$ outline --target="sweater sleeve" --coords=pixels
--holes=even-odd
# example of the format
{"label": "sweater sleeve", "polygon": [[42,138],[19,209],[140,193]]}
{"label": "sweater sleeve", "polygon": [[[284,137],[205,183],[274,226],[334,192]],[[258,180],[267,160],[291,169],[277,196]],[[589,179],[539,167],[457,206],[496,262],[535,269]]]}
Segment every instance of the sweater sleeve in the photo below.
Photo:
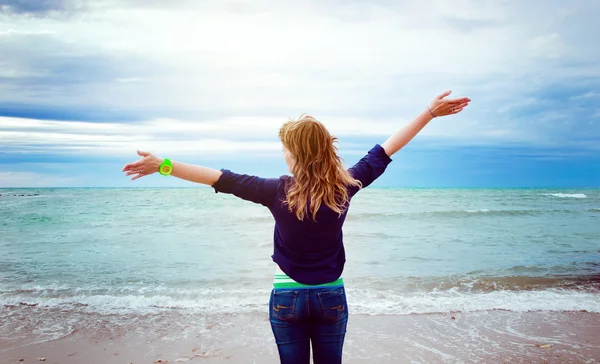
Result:
{"label": "sweater sleeve", "polygon": [[353,177],[354,178],[361,181],[363,188],[367,187],[381,175],[383,174],[387,166],[392,160],[385,152],[385,150],[378,143],[361,159],[356,164],[350,168],[348,170]]}
{"label": "sweater sleeve", "polygon": [[222,174],[216,183],[212,186],[216,192],[229,193],[245,200],[264,205],[269,206],[276,196],[278,187],[279,179],[275,178],[263,178],[255,176],[242,174],[238,174],[226,169],[221,169]]}

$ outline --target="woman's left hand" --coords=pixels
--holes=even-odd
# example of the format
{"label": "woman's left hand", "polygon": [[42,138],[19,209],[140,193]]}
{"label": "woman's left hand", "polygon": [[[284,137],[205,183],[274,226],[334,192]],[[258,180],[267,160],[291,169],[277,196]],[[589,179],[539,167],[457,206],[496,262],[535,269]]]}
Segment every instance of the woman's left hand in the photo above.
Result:
{"label": "woman's left hand", "polygon": [[148,152],[138,151],[137,150],[137,154],[143,158],[136,162],[128,163],[123,167],[122,172],[127,172],[125,176],[136,175],[131,178],[132,181],[145,176],[158,172],[159,168],[163,161],[163,159],[156,156]]}
{"label": "woman's left hand", "polygon": [[433,117],[438,117],[456,114],[462,111],[468,105],[471,100],[467,97],[463,97],[454,99],[446,99],[446,97],[450,95],[451,91],[446,91],[432,100],[429,106],[429,110]]}

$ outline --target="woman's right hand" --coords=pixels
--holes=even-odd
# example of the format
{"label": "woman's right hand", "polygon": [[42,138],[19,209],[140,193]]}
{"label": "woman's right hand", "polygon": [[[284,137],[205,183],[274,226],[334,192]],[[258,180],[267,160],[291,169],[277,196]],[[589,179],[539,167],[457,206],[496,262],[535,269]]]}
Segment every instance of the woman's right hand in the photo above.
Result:
{"label": "woman's right hand", "polygon": [[449,94],[450,96],[451,91],[446,91],[432,100],[429,106],[430,111],[434,117],[437,117],[449,115],[456,114],[462,111],[468,105],[471,100],[467,97],[465,97],[454,99],[445,99]]}
{"label": "woman's right hand", "polygon": [[130,179],[133,180],[158,172],[159,168],[163,161],[163,159],[156,156],[148,152],[138,151],[137,150],[137,154],[143,158],[135,162],[129,163],[123,167],[122,172],[127,172],[125,176],[136,175]]}

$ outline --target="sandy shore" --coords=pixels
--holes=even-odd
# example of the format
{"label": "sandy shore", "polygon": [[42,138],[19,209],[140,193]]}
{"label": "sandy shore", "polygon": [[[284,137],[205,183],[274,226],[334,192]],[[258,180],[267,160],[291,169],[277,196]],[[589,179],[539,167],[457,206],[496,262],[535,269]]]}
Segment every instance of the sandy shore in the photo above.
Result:
{"label": "sandy shore", "polygon": [[[484,311],[467,313],[389,316],[351,315],[344,350],[344,363],[594,363],[600,363],[600,313],[578,312],[534,312],[520,313],[505,311]],[[0,364],[23,363],[27,364],[40,363],[39,358],[45,358],[45,363],[76,364],[103,364],[200,362],[205,363],[279,363],[266,313],[207,317],[188,326],[173,326],[169,324],[174,317],[164,317],[164,324],[145,325],[143,321],[129,330],[110,326],[100,317],[96,320],[97,324],[74,328],[70,334],[54,340],[36,343],[34,338],[0,342]]]}

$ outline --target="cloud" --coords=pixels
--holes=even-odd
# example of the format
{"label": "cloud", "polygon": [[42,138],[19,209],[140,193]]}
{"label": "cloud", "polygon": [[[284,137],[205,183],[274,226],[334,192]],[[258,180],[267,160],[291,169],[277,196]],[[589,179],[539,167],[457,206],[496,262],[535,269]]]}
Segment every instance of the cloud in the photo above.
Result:
{"label": "cloud", "polygon": [[[324,121],[334,133],[347,137],[366,136],[386,137],[423,109],[435,94],[451,87],[457,96],[468,94],[474,101],[460,117],[436,120],[419,137],[429,145],[473,145],[510,143],[546,147],[572,142],[587,146],[586,137],[600,136],[600,125],[589,121],[597,113],[593,95],[600,88],[599,47],[589,47],[588,35],[600,33],[600,27],[592,14],[600,8],[596,1],[558,2],[457,1],[453,2],[387,1],[280,2],[258,1],[100,1],[2,2],[5,10],[0,16],[0,114],[33,120],[1,129],[13,150],[55,145],[58,152],[121,153],[137,144],[168,148],[168,143],[175,143],[181,152],[200,150],[197,141],[214,140],[217,149],[228,150],[232,141],[249,151],[274,148],[278,124],[305,111]],[[56,124],[62,120],[89,121],[89,128],[73,123]],[[62,11],[72,15],[60,22],[52,17]],[[46,14],[32,18],[29,13]]]}
{"label": "cloud", "polygon": [[545,58],[559,58],[567,49],[560,35],[556,33],[549,34],[537,37],[531,40],[531,46],[532,50],[537,56]]}
{"label": "cloud", "polygon": [[[199,155],[215,157],[243,153],[242,159],[260,155],[278,155],[281,145],[277,137],[278,128],[288,119],[284,117],[235,117],[199,120],[154,119],[131,123],[119,123],[113,122],[95,123],[75,121],[42,120],[0,117],[0,139],[4,142],[0,152],[16,155],[44,155],[113,158],[130,156],[138,149],[180,157]],[[588,131],[584,131],[581,138],[565,140],[528,132],[526,123],[521,131],[517,122],[506,126],[488,125],[469,118],[456,118],[455,122],[435,120],[419,134],[417,149],[442,149],[452,146],[469,146],[524,147],[553,150],[557,147],[587,151],[597,151],[599,147]],[[342,154],[357,155],[363,154],[371,141],[381,143],[407,121],[390,118],[367,119],[359,117],[325,117],[321,119],[332,133],[340,138],[340,146]],[[548,114],[546,122],[556,115]]]}
{"label": "cloud", "polygon": [[[71,19],[67,27],[48,20],[39,20],[36,24],[52,28],[55,33],[54,37],[19,39],[22,49],[9,49],[10,54],[23,53],[12,62],[14,66],[22,64],[23,59],[31,61],[24,66],[34,72],[43,69],[57,77],[51,80],[62,85],[70,80],[89,79],[85,97],[97,98],[101,87],[110,88],[114,95],[102,99],[113,104],[132,101],[132,97],[123,97],[124,90],[110,83],[114,79],[145,78],[151,82],[143,88],[148,101],[137,106],[160,105],[171,108],[193,108],[207,98],[207,104],[238,108],[265,107],[268,102],[260,101],[277,95],[277,104],[289,108],[295,102],[329,109],[390,107],[402,101],[391,97],[399,84],[428,96],[434,84],[462,82],[466,87],[475,76],[518,69],[519,60],[509,56],[529,47],[509,32],[487,32],[485,27],[471,26],[475,31],[464,34],[464,24],[505,23],[489,18],[510,11],[499,6],[482,8],[488,12],[470,10],[470,17],[456,18],[456,5],[432,7],[410,2],[402,6],[386,2],[354,2],[348,7],[335,7],[319,4],[302,6],[285,3],[267,7],[265,2],[179,2],[168,8],[157,9],[150,4],[136,2],[93,5],[108,10],[94,12],[93,7],[89,16]],[[83,94],[76,84],[63,89],[72,98]],[[338,12],[356,14],[358,20],[334,17]],[[429,16],[428,29],[414,20]],[[311,19],[310,26],[299,26],[302,18]],[[137,65],[136,72],[122,70],[127,65]],[[14,23],[26,29],[30,23],[23,21]],[[246,8],[241,14],[236,7]]]}
{"label": "cloud", "polygon": [[58,16],[63,16],[71,12],[80,11],[84,6],[86,2],[73,0],[0,0],[0,14],[11,15],[19,15],[29,17]]}
{"label": "cloud", "polygon": [[593,90],[595,91],[589,91],[583,94],[569,97],[572,100],[579,100],[592,98],[596,98],[600,97],[600,92]]}
{"label": "cloud", "polygon": [[492,19],[472,19],[452,16],[450,17],[444,18],[445,23],[449,25],[451,28],[461,32],[468,33],[475,31],[480,31],[485,29],[490,28],[501,26],[498,22]]}
{"label": "cloud", "polygon": [[7,29],[9,30],[0,31],[0,37],[4,36],[5,37],[16,35],[40,35],[55,34],[55,32],[46,30],[34,31],[28,31],[22,30],[18,31],[13,29]]}
{"label": "cloud", "polygon": [[65,0],[2,0],[0,2],[0,9],[7,12],[22,13],[33,13],[44,12],[54,10],[60,10],[64,9],[65,5]]}
{"label": "cloud", "polygon": [[100,108],[117,108],[126,104],[130,110],[136,108],[136,91],[125,85],[118,87],[119,81],[142,80],[137,75],[147,73],[149,69],[160,71],[160,66],[153,65],[141,58],[113,55],[103,52],[92,44],[74,44],[65,39],[63,31],[41,28],[24,31],[11,28],[0,34],[0,46],[3,50],[0,72],[0,99],[6,104],[34,104],[40,107],[55,107],[72,108],[86,105],[89,109]]}
{"label": "cloud", "polygon": [[117,78],[116,82],[126,83],[139,82],[143,82],[144,80],[143,78],[139,78],[131,77],[129,78]]}

